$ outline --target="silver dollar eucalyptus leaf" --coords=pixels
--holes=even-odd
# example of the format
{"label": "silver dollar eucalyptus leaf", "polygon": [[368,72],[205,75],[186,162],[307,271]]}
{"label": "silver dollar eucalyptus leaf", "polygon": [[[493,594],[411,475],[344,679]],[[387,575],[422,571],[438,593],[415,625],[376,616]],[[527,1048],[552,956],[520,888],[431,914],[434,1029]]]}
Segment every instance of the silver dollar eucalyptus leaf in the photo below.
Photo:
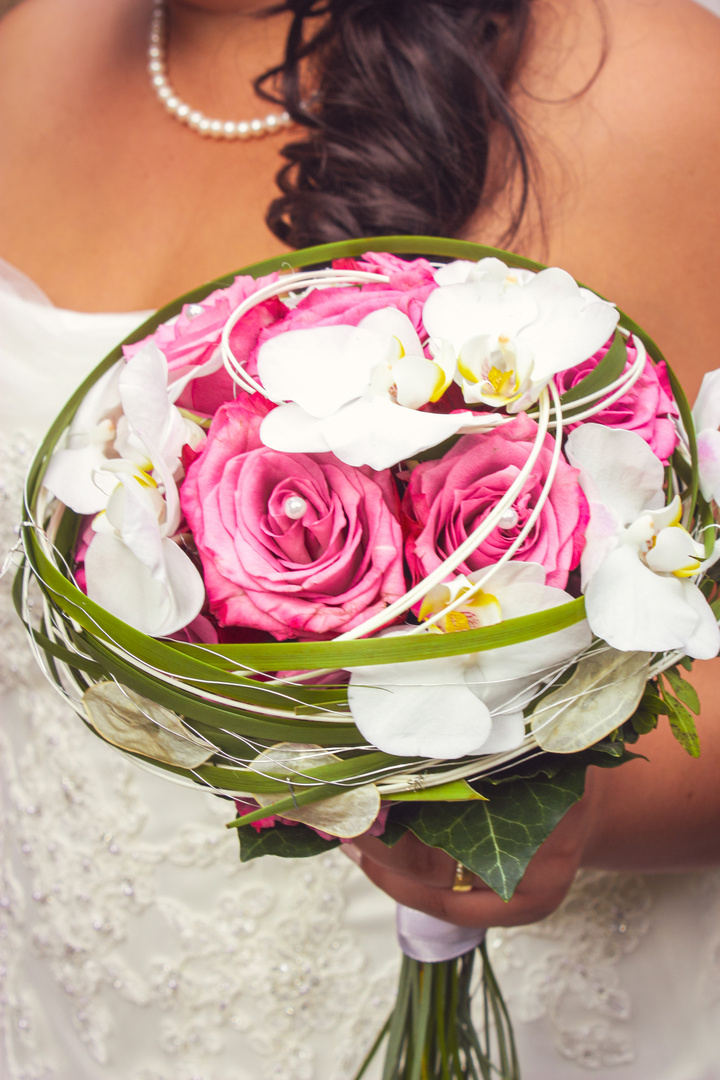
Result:
{"label": "silver dollar eucalyptus leaf", "polygon": [[[282,817],[305,824],[334,836],[345,838],[355,837],[368,830],[376,819],[381,807],[380,796],[375,784],[365,784],[344,790],[338,795],[282,813]],[[339,763],[341,759],[318,746],[305,744],[280,743],[261,753],[250,765],[251,770],[267,776],[287,778],[291,784],[295,781],[298,792],[307,790],[307,774],[311,774],[318,766]],[[278,794],[266,794],[254,793],[253,798],[262,806],[270,805],[278,800]]]}
{"label": "silver dollar eucalyptus leaf", "polygon": [[651,654],[644,652],[623,652],[607,647],[582,657],[568,682],[551,692],[539,702],[530,715],[532,730],[541,749],[556,753],[572,753],[585,749],[606,736],[634,713],[646,686]]}
{"label": "silver dollar eucalyptus leaf", "polygon": [[213,756],[215,748],[188,729],[177,714],[112,681],[98,683],[88,688],[83,696],[83,704],[89,720],[98,733],[107,741],[122,748],[165,763],[189,769],[198,767]]}

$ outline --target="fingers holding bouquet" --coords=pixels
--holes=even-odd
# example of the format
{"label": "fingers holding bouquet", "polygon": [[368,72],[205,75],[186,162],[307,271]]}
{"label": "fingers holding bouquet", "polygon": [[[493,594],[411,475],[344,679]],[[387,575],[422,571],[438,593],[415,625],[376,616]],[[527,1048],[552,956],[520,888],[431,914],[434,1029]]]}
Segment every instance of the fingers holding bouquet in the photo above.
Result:
{"label": "fingers holding bouquet", "polygon": [[408,832],[392,848],[371,837],[360,837],[353,842],[351,855],[370,879],[397,902],[458,926],[483,928],[533,923],[552,913],[564,899],[581,864],[596,802],[594,770],[589,770],[585,797],[570,808],[556,828],[539,848],[530,861],[511,899],[504,900],[478,876],[471,873],[458,861],[441,849],[427,846]]}

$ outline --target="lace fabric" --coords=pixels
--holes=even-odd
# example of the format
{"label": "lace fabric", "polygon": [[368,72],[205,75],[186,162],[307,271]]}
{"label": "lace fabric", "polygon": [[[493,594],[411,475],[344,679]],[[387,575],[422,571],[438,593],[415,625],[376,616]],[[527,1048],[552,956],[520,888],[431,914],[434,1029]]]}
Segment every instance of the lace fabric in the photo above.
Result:
{"label": "lace fabric", "polygon": [[[144,772],[93,735],[42,680],[13,611],[8,574],[0,583],[0,775],[3,821],[0,843],[0,1074],[3,1080],[344,1080],[352,1075],[391,1007],[398,964],[393,907],[339,851],[311,860],[239,863],[236,836],[223,827],[233,813],[222,799],[183,789]],[[716,1034],[720,1017],[720,882],[717,875],[659,878],[583,873],[559,911],[537,926],[490,932],[489,945],[513,1011],[526,1080],[579,1080],[588,1073],[627,1080],[719,1080],[720,1056]],[[15,543],[23,477],[37,440],[61,402],[90,366],[140,318],[61,313],[27,295],[0,289],[0,372],[0,551],[9,552]]]}

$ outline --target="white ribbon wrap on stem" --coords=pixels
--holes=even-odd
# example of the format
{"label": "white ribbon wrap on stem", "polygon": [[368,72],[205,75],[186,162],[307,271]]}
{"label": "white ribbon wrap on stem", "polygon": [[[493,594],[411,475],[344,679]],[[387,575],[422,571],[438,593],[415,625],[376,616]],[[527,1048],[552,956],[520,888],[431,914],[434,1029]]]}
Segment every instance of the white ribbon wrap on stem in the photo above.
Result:
{"label": "white ribbon wrap on stem", "polygon": [[396,911],[396,922],[399,944],[404,954],[417,961],[434,963],[452,960],[476,948],[485,939],[486,929],[460,927],[398,903]]}

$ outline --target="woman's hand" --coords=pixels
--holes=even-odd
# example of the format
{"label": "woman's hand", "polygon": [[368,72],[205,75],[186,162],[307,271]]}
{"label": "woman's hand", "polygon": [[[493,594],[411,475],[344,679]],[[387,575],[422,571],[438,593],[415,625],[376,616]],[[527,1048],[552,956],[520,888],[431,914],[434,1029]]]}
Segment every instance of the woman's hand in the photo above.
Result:
{"label": "woman's hand", "polygon": [[661,717],[658,729],[643,738],[631,749],[642,757],[616,768],[587,770],[585,796],[570,809],[532,859],[512,899],[506,903],[477,877],[470,892],[453,891],[456,861],[441,850],[429,848],[408,832],[392,849],[369,837],[357,839],[352,845],[367,876],[396,901],[461,926],[500,926],[530,923],[549,915],[564,898],[579,866],[644,873],[683,872],[720,866],[720,723],[716,706],[720,659],[696,664],[691,679],[705,705],[698,723],[702,755],[697,759],[689,757],[675,740],[665,717]]}
{"label": "woman's hand", "polygon": [[587,840],[592,828],[596,802],[597,770],[588,770],[585,796],[571,808],[532,859],[511,900],[506,903],[479,878],[472,876],[472,890],[465,892],[453,891],[456,860],[442,851],[425,845],[409,832],[392,849],[372,837],[359,838],[351,845],[360,856],[360,865],[370,879],[398,902],[459,926],[480,927],[511,925],[535,922],[552,912],[564,898],[583,859]]}

